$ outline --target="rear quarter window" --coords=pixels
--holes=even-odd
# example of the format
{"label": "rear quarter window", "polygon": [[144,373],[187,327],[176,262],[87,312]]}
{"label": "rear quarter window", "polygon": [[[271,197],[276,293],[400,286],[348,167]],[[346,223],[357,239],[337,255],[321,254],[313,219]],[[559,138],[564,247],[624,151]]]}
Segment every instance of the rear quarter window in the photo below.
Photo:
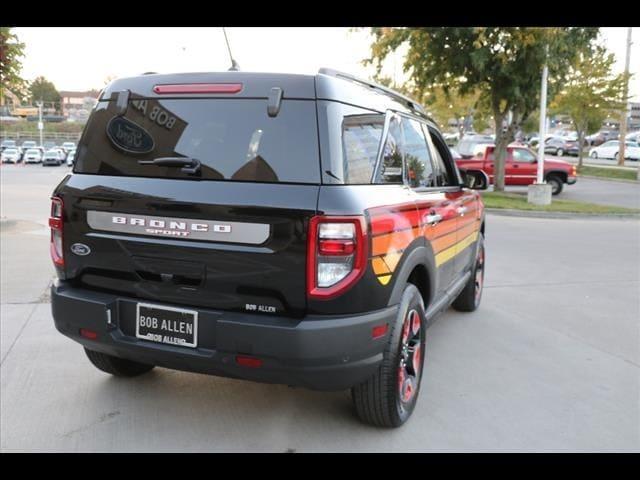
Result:
{"label": "rear quarter window", "polygon": [[[132,98],[123,117],[116,115],[115,102],[100,102],[91,116],[77,150],[77,157],[74,172],[79,173],[112,175],[264,182],[320,183],[320,171],[315,104],[313,100],[283,100],[279,114],[275,118],[267,115],[267,99],[159,99]],[[201,163],[201,176],[195,177],[181,172],[181,168],[139,164],[139,160],[151,160],[163,157],[182,157],[198,159]]]}

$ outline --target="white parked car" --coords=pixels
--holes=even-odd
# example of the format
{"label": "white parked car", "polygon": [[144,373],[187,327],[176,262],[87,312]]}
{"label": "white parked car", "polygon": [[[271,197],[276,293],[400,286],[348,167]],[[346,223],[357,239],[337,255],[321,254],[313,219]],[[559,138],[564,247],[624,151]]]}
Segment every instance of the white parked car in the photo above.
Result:
{"label": "white parked car", "polygon": [[636,143],[640,143],[640,131],[635,131],[627,134],[625,138],[627,142],[628,141],[634,142]]}
{"label": "white parked car", "polygon": [[68,153],[69,152],[76,149],[76,146],[74,142],[65,142],[63,143],[62,143],[61,147],[64,151]]}
{"label": "white parked car", "polygon": [[1,152],[1,159],[2,163],[18,163],[21,159],[22,155],[18,148],[7,148]]}
{"label": "white parked car", "polygon": [[67,166],[73,166],[75,159],[76,149],[72,149],[67,152],[66,162]]}
{"label": "white parked car", "polygon": [[564,140],[573,141],[577,141],[578,139],[578,133],[575,131],[569,131],[571,132],[566,132],[566,133],[562,135],[562,137]]}
{"label": "white parked car", "polygon": [[24,155],[24,162],[27,163],[41,163],[43,155],[40,149],[36,148],[30,148],[28,149],[27,149]]}
{"label": "white parked car", "polygon": [[[619,147],[620,143],[618,140],[610,140],[597,147],[592,148],[589,153],[590,157],[595,159],[600,158],[618,160]],[[627,141],[625,144],[625,159],[640,160],[640,146],[638,143]]]}

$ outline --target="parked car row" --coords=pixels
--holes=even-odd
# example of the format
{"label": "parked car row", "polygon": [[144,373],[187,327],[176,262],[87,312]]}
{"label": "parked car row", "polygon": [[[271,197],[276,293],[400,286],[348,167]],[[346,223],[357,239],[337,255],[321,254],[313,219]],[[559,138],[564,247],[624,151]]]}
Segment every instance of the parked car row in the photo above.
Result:
{"label": "parked car row", "polygon": [[[619,156],[620,141],[616,140],[611,140],[591,149],[589,152],[589,157],[596,159],[600,158],[605,159],[613,159],[617,161]],[[625,144],[625,159],[630,160],[640,161],[640,144],[636,142],[626,141]]]}
{"label": "parked car row", "polygon": [[1,163],[20,163],[24,161],[25,164],[41,163],[44,165],[60,165],[66,162],[68,166],[72,166],[75,156],[76,146],[74,142],[64,142],[61,146],[57,146],[55,142],[47,141],[41,147],[34,141],[24,141],[19,147],[14,140],[7,139],[2,141],[1,146]]}

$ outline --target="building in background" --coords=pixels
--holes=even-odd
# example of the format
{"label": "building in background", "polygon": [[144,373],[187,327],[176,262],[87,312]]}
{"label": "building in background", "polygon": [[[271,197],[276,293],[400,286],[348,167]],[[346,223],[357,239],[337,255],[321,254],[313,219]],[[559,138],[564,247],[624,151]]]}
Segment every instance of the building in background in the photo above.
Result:
{"label": "building in background", "polygon": [[87,118],[91,110],[96,104],[100,92],[97,90],[90,90],[86,91],[60,91],[61,101],[61,112],[64,117],[71,119],[83,120]]}

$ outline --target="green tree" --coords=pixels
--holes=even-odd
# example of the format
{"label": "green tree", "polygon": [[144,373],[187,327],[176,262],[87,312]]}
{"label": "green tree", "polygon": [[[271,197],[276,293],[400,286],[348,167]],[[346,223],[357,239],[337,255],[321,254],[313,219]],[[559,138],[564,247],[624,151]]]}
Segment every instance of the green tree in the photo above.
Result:
{"label": "green tree", "polygon": [[[578,144],[582,146],[586,135],[596,132],[601,127],[604,120],[614,111],[622,109],[626,106],[627,99],[623,98],[625,74],[613,75],[612,67],[615,62],[615,56],[600,45],[594,45],[589,51],[580,53],[570,69],[564,88],[559,92],[551,103],[550,108],[553,112],[567,114],[571,119],[578,135]],[[578,165],[582,167],[583,159],[582,148],[580,148]]]}
{"label": "green tree", "polygon": [[61,97],[54,84],[42,76],[38,76],[29,86],[30,96],[32,103],[43,101],[45,105],[53,103],[56,107],[57,110],[60,104]]}
{"label": "green tree", "polygon": [[24,55],[24,43],[20,42],[17,36],[10,27],[0,27],[0,73],[1,85],[0,94],[4,96],[4,90],[8,89],[16,95],[21,98],[26,95],[27,87],[27,82],[20,76],[22,65],[21,59]]}
{"label": "green tree", "polygon": [[549,86],[550,98],[562,87],[569,65],[580,51],[588,47],[597,35],[598,28],[470,27],[460,27],[394,28],[372,28],[374,40],[371,46],[371,57],[364,63],[374,63],[379,73],[385,58],[407,41],[408,50],[403,67],[419,91],[440,87],[445,91],[456,90],[463,96],[478,90],[481,103],[489,106],[496,129],[496,190],[504,190],[504,167],[507,145],[512,142],[519,127],[536,108],[539,102],[541,72],[546,61],[549,69]]}

